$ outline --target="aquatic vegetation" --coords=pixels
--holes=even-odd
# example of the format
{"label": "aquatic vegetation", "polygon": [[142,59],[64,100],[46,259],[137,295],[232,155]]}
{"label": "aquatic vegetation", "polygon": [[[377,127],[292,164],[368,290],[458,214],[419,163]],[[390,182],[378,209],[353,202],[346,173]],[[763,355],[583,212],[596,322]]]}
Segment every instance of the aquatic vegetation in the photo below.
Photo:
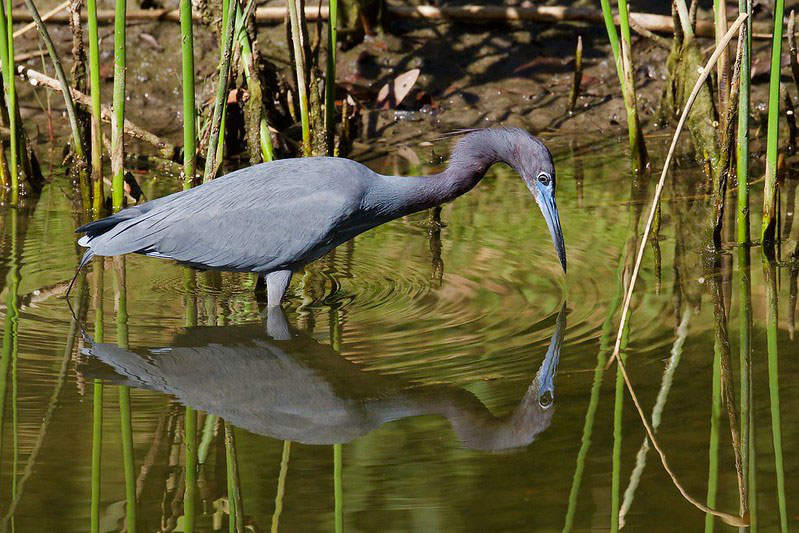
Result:
{"label": "aquatic vegetation", "polygon": [[[647,18],[626,3],[602,2],[603,11],[559,6],[385,6],[386,20],[350,3],[256,8],[254,2],[226,1],[220,40],[210,34],[220,7],[181,0],[179,9],[100,11],[94,0],[87,5],[90,85],[65,93],[67,76],[36,73],[28,60],[14,60],[7,1],[0,5],[4,89],[16,72],[33,87],[18,86],[0,108],[8,149],[19,174],[15,209],[0,204],[0,402],[3,526],[11,530],[251,530],[376,528],[411,530],[646,528],[666,520],[687,530],[721,528],[716,519],[750,529],[787,529],[797,511],[790,474],[796,467],[796,414],[785,388],[799,370],[792,358],[797,276],[793,214],[777,232],[778,214],[795,211],[795,157],[771,115],[785,97],[771,86],[767,122],[749,101],[765,97],[765,76],[752,80],[752,41],[770,30],[751,20],[751,2],[743,0],[731,29],[723,1],[698,14],[679,0],[675,17]],[[565,140],[543,128],[558,168],[558,197],[573,260],[567,281],[554,269],[514,178],[498,167],[472,196],[399,220],[343,245],[306,269],[287,293],[287,317],[264,311],[248,274],[198,272],[159,261],[95,262],[76,279],[74,319],[62,298],[76,261],[72,229],[104,210],[102,122],[113,120],[113,208],[125,207],[117,171],[150,200],[195,184],[200,164],[209,180],[226,168],[293,155],[335,154],[348,148],[380,173],[439,172],[449,145],[435,135],[472,120],[531,121],[555,108],[578,133]],[[57,132],[46,141],[50,179],[41,196],[27,195],[26,167],[34,167],[21,125],[37,125],[28,96],[59,90],[75,110],[91,110],[91,206],[85,204],[57,161],[63,139],[86,131],[79,121],[54,117]],[[528,89],[524,65],[500,65],[506,43],[491,26],[498,19],[515,28],[530,20],[605,24],[615,63],[606,72],[622,86],[623,112],[617,90],[597,91],[596,50],[608,50],[603,37],[574,50],[575,27],[558,23],[547,37],[576,57],[574,77],[568,57],[534,65]],[[112,75],[101,51],[99,24],[115,22],[116,48],[156,45],[183,70],[175,71],[173,122],[135,116],[139,80],[131,62],[115,74],[114,106],[102,105],[99,90]],[[779,259],[751,271],[750,218],[763,193],[774,209],[770,221]],[[654,134],[644,147],[641,123],[650,116],[653,86],[669,85],[678,128],[668,147]],[[370,67],[381,72],[373,86],[391,88],[399,72],[421,71],[403,107],[375,111],[376,91],[363,82]],[[635,45],[634,32],[662,47],[666,39],[643,33],[675,34],[666,84],[648,70],[646,46]],[[560,327],[567,284],[570,304],[557,392],[537,388],[558,364],[542,348]],[[606,94],[615,95],[622,125],[593,136],[586,130]],[[459,98],[479,110],[486,92],[469,101],[473,80],[489,80],[498,96],[489,114],[451,112]],[[291,7],[290,33],[269,29],[293,50],[284,54],[253,27],[260,20],[284,21]],[[448,24],[422,32],[434,20],[471,20],[479,39],[451,42]],[[410,43],[419,49],[436,46],[444,60],[405,65],[396,50]],[[650,207],[651,183],[640,170],[646,151],[665,164]],[[249,417],[262,408],[269,423],[306,432],[268,436]],[[157,19],[178,28],[144,37],[130,22]],[[765,192],[758,179],[763,151],[771,158]],[[504,105],[516,89],[532,102],[528,107]],[[113,310],[116,342],[104,343],[105,323]],[[791,24],[788,31],[792,73],[799,70]],[[119,367],[95,359],[96,353],[116,353]],[[678,145],[683,127],[691,130],[694,145]],[[12,189],[0,158],[4,200]],[[778,302],[788,305],[787,319],[778,320]],[[121,363],[143,361],[141,375]],[[452,62],[452,72],[430,71],[443,62]],[[725,52],[739,29],[736,55]],[[39,19],[40,31],[62,19]],[[463,85],[458,68],[472,75]],[[710,115],[719,125],[699,124]]]}
{"label": "aquatic vegetation", "polygon": [[101,101],[99,36],[97,18],[97,0],[87,0],[87,12],[89,36],[89,67],[91,106],[91,122],[90,141],[92,188],[92,211],[95,217],[102,216],[105,206],[105,196],[103,180],[103,142]]}
{"label": "aquatic vegetation", "polygon": [[125,118],[126,82],[127,71],[126,54],[127,47],[126,38],[126,0],[115,0],[114,32],[114,67],[113,90],[113,111],[111,123],[111,151],[110,155],[112,171],[112,208],[115,213],[123,207],[124,195],[124,140]]}
{"label": "aquatic vegetation", "polygon": [[222,34],[222,57],[219,67],[217,89],[215,94],[213,110],[210,127],[210,135],[207,149],[205,170],[203,176],[203,182],[207,182],[216,176],[221,160],[222,155],[220,151],[221,147],[220,141],[223,137],[220,132],[222,127],[223,111],[226,105],[228,96],[228,86],[234,34],[234,19],[237,2],[233,0],[228,0]]}
{"label": "aquatic vegetation", "polygon": [[182,87],[183,95],[183,136],[184,140],[183,153],[183,186],[185,190],[192,187],[195,177],[196,151],[196,125],[195,78],[193,32],[192,11],[191,0],[181,0],[180,4],[181,26],[181,35],[182,69],[183,83]]}
{"label": "aquatic vegetation", "polygon": [[765,251],[773,253],[773,247],[776,233],[777,162],[778,158],[779,126],[780,86],[784,7],[784,0],[775,0],[774,11],[770,68],[766,151],[766,174],[761,231],[761,237]]}
{"label": "aquatic vegetation", "polygon": [[619,40],[610,6],[609,0],[601,0],[602,13],[615,62],[627,113],[627,123],[633,169],[641,173],[647,168],[648,161],[643,134],[638,116],[634,80],[634,67],[631,52],[631,41],[629,19],[626,0],[620,0],[618,4],[621,34],[621,46],[619,46]]}

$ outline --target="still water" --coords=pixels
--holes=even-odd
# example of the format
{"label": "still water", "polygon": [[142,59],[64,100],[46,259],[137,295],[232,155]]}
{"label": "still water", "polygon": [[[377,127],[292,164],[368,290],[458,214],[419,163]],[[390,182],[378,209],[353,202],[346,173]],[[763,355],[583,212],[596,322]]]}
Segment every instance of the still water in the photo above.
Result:
{"label": "still water", "polygon": [[[263,315],[249,275],[194,272],[166,261],[135,256],[94,261],[71,294],[80,322],[73,322],[63,295],[80,257],[73,231],[84,219],[69,198],[70,185],[57,169],[39,199],[18,210],[0,208],[0,313],[3,317],[3,350],[0,365],[0,515],[5,531],[218,531],[237,525],[252,531],[541,531],[628,528],[667,530],[732,529],[688,503],[665,472],[614,366],[605,368],[618,321],[622,284],[642,229],[652,185],[630,179],[623,141],[605,140],[580,144],[552,139],[559,175],[557,196],[569,257],[569,275],[562,275],[544,221],[518,176],[497,166],[475,190],[442,209],[439,223],[431,213],[420,213],[383,226],[348,242],[294,278],[284,314]],[[789,263],[799,230],[793,216],[796,188],[789,178],[783,196],[783,263],[763,264],[759,247],[751,250],[751,269],[733,244],[719,257],[703,262],[701,172],[686,161],[668,180],[659,238],[647,246],[625,350],[631,380],[671,467],[690,497],[736,516],[742,504],[760,531],[795,528],[799,519],[799,393],[799,341],[793,339],[798,265]],[[178,188],[175,178],[148,173],[139,178],[151,199]],[[394,156],[370,160],[369,165],[383,172],[432,172]],[[741,358],[742,302],[752,293],[751,356]],[[422,160],[433,160],[448,147],[419,148]],[[754,185],[753,228],[759,220],[760,185]]]}

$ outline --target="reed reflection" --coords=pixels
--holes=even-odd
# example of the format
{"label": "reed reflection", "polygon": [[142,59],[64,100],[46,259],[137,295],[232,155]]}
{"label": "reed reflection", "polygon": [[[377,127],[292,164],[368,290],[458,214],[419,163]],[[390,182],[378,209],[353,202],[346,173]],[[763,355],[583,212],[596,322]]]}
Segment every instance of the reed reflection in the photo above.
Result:
{"label": "reed reflection", "polygon": [[510,414],[497,418],[470,392],[455,387],[439,385],[417,385],[398,378],[367,371],[342,357],[330,346],[303,334],[289,333],[285,319],[269,313],[266,328],[262,325],[187,328],[170,346],[131,351],[115,344],[94,343],[86,351],[112,367],[130,386],[158,391],[172,395],[184,404],[222,418],[234,425],[261,435],[309,444],[331,444],[346,443],[392,420],[431,414],[443,416],[449,421],[463,446],[470,449],[490,451],[506,450],[527,446],[550,425],[553,413],[554,382],[566,321],[565,303],[556,319],[556,328],[545,356],[525,394]]}

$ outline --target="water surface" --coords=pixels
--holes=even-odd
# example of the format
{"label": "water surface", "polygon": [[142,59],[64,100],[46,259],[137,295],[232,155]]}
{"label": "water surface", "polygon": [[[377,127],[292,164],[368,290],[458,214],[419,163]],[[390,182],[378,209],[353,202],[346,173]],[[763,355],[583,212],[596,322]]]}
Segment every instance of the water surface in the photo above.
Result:
{"label": "water surface", "polygon": [[[74,324],[63,295],[80,257],[73,231],[84,219],[70,200],[70,184],[56,169],[41,197],[18,209],[1,208],[0,278],[3,324],[0,507],[5,527],[23,531],[88,531],[94,502],[99,530],[225,530],[232,509],[251,530],[449,531],[605,530],[613,527],[673,529],[728,528],[683,499],[652,449],[645,453],[643,427],[613,368],[604,369],[618,319],[621,284],[640,233],[652,188],[630,177],[623,141],[578,142],[550,141],[558,165],[558,201],[569,258],[569,276],[562,275],[543,219],[518,176],[497,165],[476,189],[441,210],[440,223],[424,212],[381,226],[343,245],[295,277],[287,295],[286,321],[262,314],[250,275],[192,272],[170,262],[135,256],[94,261],[71,295],[81,321]],[[740,255],[731,244],[716,261],[702,261],[700,170],[686,165],[669,178],[659,239],[646,250],[625,351],[630,375],[647,417],[656,406],[657,436],[676,475],[693,498],[737,515],[742,491],[760,530],[796,527],[799,419],[797,342],[793,333],[797,269],[788,260],[796,245],[797,225],[785,216],[781,264],[762,263],[759,247],[751,249],[751,379],[740,380]],[[142,176],[143,189],[151,199],[180,187],[173,178],[153,173]],[[370,160],[368,165],[385,172],[431,172],[436,167],[411,168],[405,159],[392,156]],[[447,147],[416,148],[424,162]],[[769,350],[768,309],[778,310]],[[783,213],[792,213],[793,201],[783,194]],[[730,412],[736,428],[737,455],[730,429]],[[736,454],[746,471],[736,475]],[[752,206],[762,203],[757,185]]]}

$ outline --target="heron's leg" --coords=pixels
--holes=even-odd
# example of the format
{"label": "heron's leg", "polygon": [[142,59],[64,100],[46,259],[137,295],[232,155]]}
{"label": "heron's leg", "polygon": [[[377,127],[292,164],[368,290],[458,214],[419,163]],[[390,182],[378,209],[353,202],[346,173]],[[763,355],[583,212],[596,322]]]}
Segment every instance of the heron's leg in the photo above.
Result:
{"label": "heron's leg", "polygon": [[265,275],[265,279],[267,287],[267,303],[268,307],[276,306],[280,306],[282,299],[291,279],[292,271],[289,270],[273,271]]}
{"label": "heron's leg", "polygon": [[266,327],[268,335],[275,340],[291,340],[291,330],[285,315],[281,307],[277,306],[269,306],[266,310]]}

